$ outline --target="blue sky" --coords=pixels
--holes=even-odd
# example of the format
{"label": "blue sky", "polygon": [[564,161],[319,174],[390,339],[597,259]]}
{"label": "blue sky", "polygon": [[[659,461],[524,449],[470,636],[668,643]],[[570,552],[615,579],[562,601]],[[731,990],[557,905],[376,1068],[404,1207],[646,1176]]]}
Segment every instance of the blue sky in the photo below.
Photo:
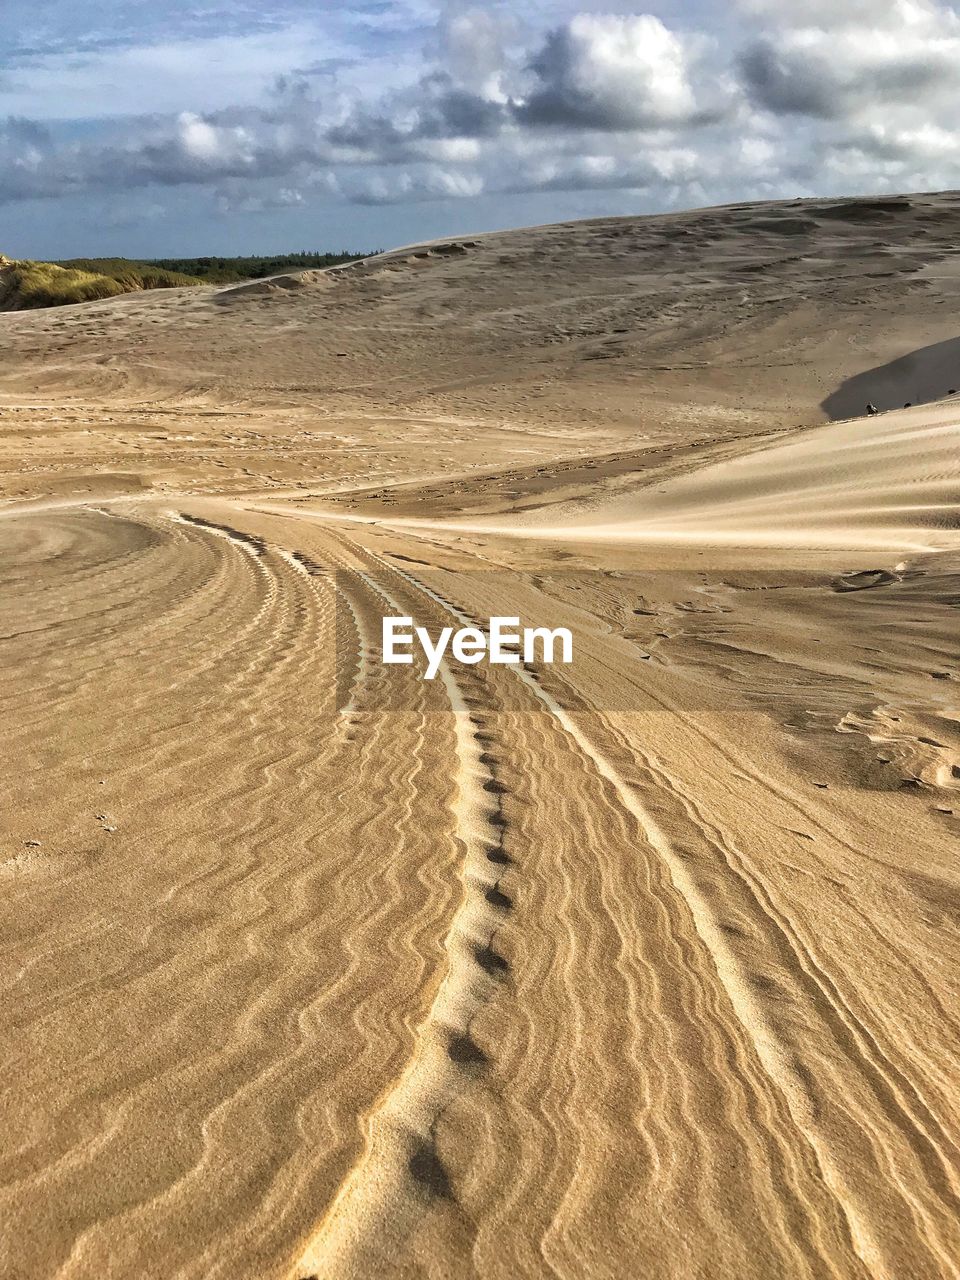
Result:
{"label": "blue sky", "polygon": [[958,186],[960,151],[955,108],[960,81],[960,18],[941,0],[723,0],[618,5],[595,0],[522,0],[478,6],[446,0],[348,0],[340,4],[279,0],[255,3],[202,0],[5,0],[0,36],[0,251],[19,257],[270,252],[302,248],[385,247],[426,237],[612,213],[645,212],[732,200]]}

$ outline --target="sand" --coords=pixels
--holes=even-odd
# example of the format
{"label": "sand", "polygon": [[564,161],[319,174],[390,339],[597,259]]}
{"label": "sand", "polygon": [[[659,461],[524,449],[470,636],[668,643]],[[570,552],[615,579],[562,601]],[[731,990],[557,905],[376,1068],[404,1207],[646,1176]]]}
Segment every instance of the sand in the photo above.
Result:
{"label": "sand", "polygon": [[[121,1278],[490,1277],[950,1277],[960,1275],[960,642],[960,407],[952,374],[960,197],[764,205],[539,228],[408,248],[360,265],[231,288],[171,291],[0,318],[0,644],[2,648],[3,1159],[0,1188],[4,1277]],[[572,666],[446,666],[436,680],[378,662],[381,617],[407,614],[433,631],[500,613],[574,632]],[[872,399],[885,413],[845,421]]]}

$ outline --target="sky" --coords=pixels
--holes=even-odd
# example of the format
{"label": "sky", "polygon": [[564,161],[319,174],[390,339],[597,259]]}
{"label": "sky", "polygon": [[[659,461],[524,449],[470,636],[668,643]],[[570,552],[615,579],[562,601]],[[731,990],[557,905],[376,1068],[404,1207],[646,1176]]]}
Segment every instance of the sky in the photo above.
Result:
{"label": "sky", "polygon": [[941,0],[656,0],[620,5],[605,0],[345,0],[4,0],[0,39],[0,251],[14,257],[126,256],[148,257],[386,248],[427,238],[609,214],[643,213],[757,199],[960,187],[960,15]]}

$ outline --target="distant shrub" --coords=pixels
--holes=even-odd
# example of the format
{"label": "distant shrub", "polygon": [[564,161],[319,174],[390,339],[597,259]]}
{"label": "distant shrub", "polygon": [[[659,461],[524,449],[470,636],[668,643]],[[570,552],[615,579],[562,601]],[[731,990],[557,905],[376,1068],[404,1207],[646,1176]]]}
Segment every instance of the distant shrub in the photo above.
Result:
{"label": "distant shrub", "polygon": [[296,253],[266,256],[228,257],[210,257],[150,260],[149,265],[199,278],[210,283],[228,283],[261,278],[293,270],[320,269],[338,265],[370,256],[379,250],[358,252],[344,250],[338,253],[303,251]]}

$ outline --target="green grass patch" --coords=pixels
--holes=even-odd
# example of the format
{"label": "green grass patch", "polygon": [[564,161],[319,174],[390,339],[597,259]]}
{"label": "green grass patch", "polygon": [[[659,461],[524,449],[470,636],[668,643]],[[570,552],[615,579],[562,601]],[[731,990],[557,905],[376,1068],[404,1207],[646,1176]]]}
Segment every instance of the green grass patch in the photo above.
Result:
{"label": "green grass patch", "polygon": [[0,310],[30,309],[73,304],[109,298],[129,292],[146,289],[199,285],[202,281],[121,260],[77,260],[63,264],[29,261],[16,261],[0,267]]}
{"label": "green grass patch", "polygon": [[28,309],[72,304],[109,298],[130,292],[154,289],[240,282],[298,270],[325,268],[371,256],[366,252],[344,251],[338,253],[302,252],[283,255],[226,258],[212,257],[154,260],[143,262],[119,258],[70,259],[57,262],[13,261],[0,260],[0,310]]}
{"label": "green grass patch", "polygon": [[174,287],[185,287],[203,283],[195,276],[174,270],[166,269],[158,265],[120,258],[110,259],[76,259],[59,261],[56,265],[69,270],[84,271],[116,281],[126,291]]}

